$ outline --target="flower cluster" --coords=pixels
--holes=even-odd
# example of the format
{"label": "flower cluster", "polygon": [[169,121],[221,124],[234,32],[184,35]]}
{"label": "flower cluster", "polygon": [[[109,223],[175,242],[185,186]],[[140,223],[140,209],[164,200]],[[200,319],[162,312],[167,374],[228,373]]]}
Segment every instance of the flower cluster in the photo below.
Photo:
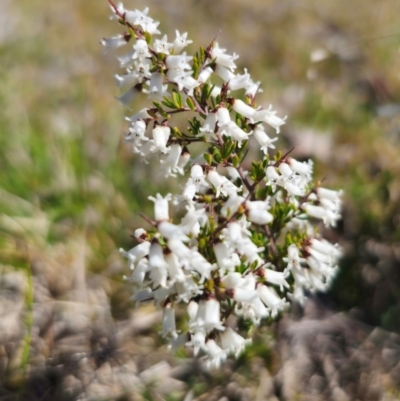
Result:
{"label": "flower cluster", "polygon": [[[114,49],[132,42],[131,51],[118,59],[125,73],[116,76],[117,86],[128,89],[117,99],[128,107],[139,94],[150,100],[148,107],[127,118],[130,125],[125,141],[132,143],[134,153],[140,154],[145,162],[156,154],[166,177],[187,176],[182,194],[148,197],[154,204],[154,218],[144,217],[152,228],[136,230],[134,235],[139,244],[128,251],[120,250],[128,260],[132,273],[128,278],[135,288],[134,300],[138,303],[152,301],[163,309],[162,336],[168,338],[173,349],[181,346],[192,347],[195,355],[201,353],[208,367],[217,367],[230,354],[239,355],[250,340],[247,333],[239,334],[240,328],[258,325],[263,320],[276,317],[292,301],[302,302],[308,292],[326,290],[335,275],[340,249],[321,237],[314,223],[321,219],[326,226],[333,226],[340,217],[340,193],[312,183],[313,166],[311,161],[303,162],[290,157],[290,153],[274,152],[276,138],[270,138],[270,131],[278,134],[286,119],[278,116],[271,106],[265,108],[256,104],[257,94],[261,91],[259,82],[254,82],[246,70],[237,74],[236,54],[229,54],[214,41],[206,48],[201,48],[191,57],[184,50],[192,41],[178,31],[172,42],[166,35],[153,41],[153,36],[159,34],[158,23],[148,16],[148,9],[131,11],[110,1],[114,19],[127,28],[126,32],[101,42],[108,49]],[[261,156],[259,160],[248,163],[248,141],[252,138],[258,143]],[[173,116],[187,112],[189,125],[187,132],[181,132],[173,123]],[[189,149],[193,143],[202,143],[205,151],[193,160]],[[179,223],[170,217],[170,206],[185,211]]]}

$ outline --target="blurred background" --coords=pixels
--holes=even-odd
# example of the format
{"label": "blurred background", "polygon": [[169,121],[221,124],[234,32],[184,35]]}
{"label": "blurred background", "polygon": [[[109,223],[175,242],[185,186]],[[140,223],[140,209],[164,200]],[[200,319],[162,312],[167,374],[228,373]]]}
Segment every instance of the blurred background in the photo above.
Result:
{"label": "blurred background", "polygon": [[[143,224],[134,211],[153,213],[146,197],[172,185],[156,175],[156,168],[141,163],[122,142],[126,111],[114,97],[119,95],[113,77],[119,67],[113,54],[104,55],[99,40],[123,32],[114,21],[109,21],[108,2],[95,0],[52,2],[40,0],[0,1],[0,400],[396,400],[400,398],[400,29],[398,22],[400,3],[389,0],[302,0],[217,0],[152,0],[124,3],[127,9],[150,7],[150,15],[161,22],[160,29],[172,39],[176,28],[195,42],[188,49],[189,55],[200,45],[207,46],[220,30],[219,45],[239,54],[238,73],[247,67],[255,81],[260,80],[263,88],[257,103],[274,105],[281,115],[289,114],[278,147],[286,151],[294,146],[294,158],[315,160],[315,179],[324,179],[324,186],[345,191],[343,218],[336,230],[325,233],[331,241],[340,243],[344,251],[339,274],[329,294],[315,296],[302,308],[296,306],[281,320],[255,332],[252,345],[238,361],[229,361],[220,371],[212,374],[203,371],[199,364],[182,353],[171,355],[157,333],[161,324],[160,313],[150,307],[134,309],[130,300],[131,288],[121,278],[129,272],[117,249],[135,246],[130,235]],[[138,110],[148,103],[135,103]]]}

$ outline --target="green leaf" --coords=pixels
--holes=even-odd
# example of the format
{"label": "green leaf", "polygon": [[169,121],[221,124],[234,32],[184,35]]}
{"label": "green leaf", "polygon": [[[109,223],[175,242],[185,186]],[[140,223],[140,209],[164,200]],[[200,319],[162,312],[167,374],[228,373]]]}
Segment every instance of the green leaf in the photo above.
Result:
{"label": "green leaf", "polygon": [[207,164],[211,166],[213,161],[213,156],[209,153],[204,153],[204,155],[203,156]]}
{"label": "green leaf", "polygon": [[193,111],[195,111],[195,105],[192,99],[190,98],[192,97],[187,97],[187,98],[186,102],[188,107]]}
{"label": "green leaf", "polygon": [[173,90],[172,95],[172,101],[176,109],[180,109],[183,108],[183,103],[181,94]]}

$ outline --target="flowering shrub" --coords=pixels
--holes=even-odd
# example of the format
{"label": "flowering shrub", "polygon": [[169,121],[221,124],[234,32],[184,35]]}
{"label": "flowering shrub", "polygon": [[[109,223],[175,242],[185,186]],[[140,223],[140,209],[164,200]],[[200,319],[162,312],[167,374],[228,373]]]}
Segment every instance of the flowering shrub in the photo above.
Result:
{"label": "flowering shrub", "polygon": [[[126,32],[100,42],[109,50],[133,42],[133,50],[118,59],[125,74],[116,76],[117,86],[128,89],[117,99],[128,107],[137,96],[146,96],[151,102],[148,107],[127,118],[130,123],[125,139],[145,161],[157,154],[165,177],[189,176],[181,194],[149,197],[154,204],[154,219],[144,218],[153,227],[147,231],[138,228],[134,235],[139,244],[130,250],[121,252],[128,260],[132,274],[128,279],[135,288],[134,300],[138,303],[152,301],[163,309],[162,336],[169,339],[171,348],[184,346],[193,348],[195,356],[201,352],[208,368],[216,367],[231,354],[237,356],[251,340],[238,333],[241,321],[243,327],[258,326],[263,319],[274,318],[293,301],[303,302],[306,292],[325,291],[336,274],[339,249],[322,238],[313,222],[323,221],[326,226],[333,226],[340,217],[340,193],[312,183],[313,166],[311,161],[301,162],[291,157],[289,153],[274,152],[276,138],[271,138],[268,130],[278,134],[286,119],[278,116],[271,106],[265,108],[256,104],[257,93],[261,92],[259,83],[252,80],[246,69],[243,74],[236,74],[236,54],[230,55],[214,41],[206,48],[200,48],[192,57],[182,51],[193,42],[176,30],[175,40],[169,42],[167,36],[153,40],[153,35],[159,35],[158,23],[148,16],[148,11],[125,10],[122,4],[116,5],[110,0],[113,18],[126,28]],[[261,158],[252,162],[250,169],[246,170],[249,141],[253,139],[259,145]],[[173,116],[187,112],[189,126],[186,133],[173,126]],[[186,210],[180,222],[172,222],[169,212],[170,205]],[[195,160],[191,159],[190,148],[193,143],[203,143],[205,151]],[[185,307],[184,318],[176,324],[175,313]]]}

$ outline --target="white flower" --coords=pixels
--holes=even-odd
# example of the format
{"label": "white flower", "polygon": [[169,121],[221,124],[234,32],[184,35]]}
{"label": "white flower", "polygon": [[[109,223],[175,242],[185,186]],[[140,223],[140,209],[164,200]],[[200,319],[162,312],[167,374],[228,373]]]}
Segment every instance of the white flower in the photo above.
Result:
{"label": "white flower", "polygon": [[328,210],[320,206],[316,206],[311,204],[305,203],[302,207],[309,216],[319,219],[322,219],[324,223],[327,227],[330,226],[335,226],[337,221],[340,217],[340,215],[334,211]]}
{"label": "white flower", "polygon": [[236,213],[240,206],[244,203],[245,199],[244,197],[237,195],[236,190],[235,190],[231,193],[230,191],[228,201],[226,201],[224,205],[221,209],[221,214],[225,217],[229,217]]}
{"label": "white flower", "polygon": [[131,276],[129,279],[130,282],[140,284],[138,285],[143,285],[144,283],[145,277],[149,270],[149,268],[148,259],[144,258],[142,258],[137,262],[136,266],[132,264],[133,271]]}
{"label": "white flower", "polygon": [[200,192],[202,187],[208,187],[209,185],[205,180],[206,177],[201,166],[197,164],[194,164],[191,168],[191,178],[193,183],[196,187],[196,192]]}
{"label": "white flower", "polygon": [[159,151],[160,151],[165,154],[169,152],[170,148],[166,146],[169,138],[170,136],[171,131],[169,126],[161,126],[157,125],[152,131],[153,141],[154,141],[151,150],[153,153]]}
{"label": "white flower", "polygon": [[170,146],[170,151],[166,160],[160,160],[161,164],[162,162],[165,169],[164,174],[165,177],[173,176],[171,177],[176,177],[176,174],[180,174],[183,175],[184,173],[183,169],[179,166],[179,163],[182,151],[182,147],[178,144],[174,144]]}
{"label": "white flower", "polygon": [[141,92],[138,88],[137,86],[134,86],[131,88],[121,96],[116,98],[125,106],[129,106],[133,101],[140,93]]}
{"label": "white flower", "polygon": [[148,109],[142,109],[137,113],[133,115],[130,117],[126,117],[126,119],[132,123],[133,123],[138,120],[142,119],[144,120],[153,118],[147,113],[148,111]]}
{"label": "white flower", "polygon": [[272,186],[274,190],[276,189],[276,185],[281,185],[282,181],[282,176],[277,172],[275,167],[273,166],[268,166],[265,171],[267,180],[267,185],[268,185]]}
{"label": "white flower", "polygon": [[162,236],[168,239],[171,238],[176,238],[184,242],[187,242],[191,239],[184,234],[180,226],[174,224],[167,221],[161,221],[161,223],[159,223],[157,227],[159,231]]}
{"label": "white flower", "polygon": [[232,251],[232,249],[228,248],[224,242],[218,242],[212,246],[220,269],[219,271],[222,276],[226,271],[233,272],[236,266],[240,265],[240,260],[238,254]]}
{"label": "white flower", "polygon": [[178,335],[176,330],[175,317],[175,311],[173,307],[169,302],[163,309],[163,313],[162,324],[163,328],[161,332],[160,333],[163,337],[167,337],[169,335],[173,336],[171,337],[175,339]]}
{"label": "white flower", "polygon": [[227,356],[226,352],[219,347],[214,340],[210,339],[205,344],[202,348],[203,350],[207,355],[208,356],[204,358],[205,360],[206,368],[211,370],[214,369],[218,369],[221,365],[221,363],[225,361],[227,357]]}
{"label": "white flower", "polygon": [[142,60],[146,58],[151,58],[151,54],[149,50],[148,45],[146,41],[141,39],[138,39],[133,47],[133,48],[135,51],[133,58],[136,59]]}
{"label": "white flower", "polygon": [[288,248],[288,257],[283,259],[288,263],[287,268],[288,270],[297,269],[297,270],[301,269],[301,263],[305,261],[302,257],[301,259],[299,253],[299,249],[295,244],[291,244]]}
{"label": "white flower", "polygon": [[270,105],[268,109],[263,109],[256,111],[254,118],[255,121],[262,121],[266,123],[276,130],[276,133],[279,134],[280,132],[280,126],[284,124],[286,120],[287,116],[283,117],[285,118],[280,118],[276,115],[276,111],[272,111],[272,105]]}
{"label": "white flower", "polygon": [[125,136],[125,141],[129,141],[133,140],[136,146],[141,146],[142,142],[146,142],[150,139],[145,136],[146,130],[146,123],[142,120],[138,120],[133,123],[133,124],[129,129],[129,134]]}
{"label": "white flower", "polygon": [[247,344],[249,344],[253,341],[250,339],[246,339],[241,336],[235,332],[231,327],[227,327],[225,331],[220,335],[222,348],[228,353],[233,353],[236,358],[243,352]]}
{"label": "white flower", "polygon": [[155,198],[149,195],[148,199],[154,202],[154,210],[155,220],[158,222],[164,221],[168,221],[169,219],[169,209],[168,202],[172,199],[172,195],[168,194],[164,197],[162,197],[158,192]]}
{"label": "white flower", "polygon": [[213,72],[212,68],[210,67],[206,67],[208,68],[203,69],[200,73],[198,77],[198,82],[202,84],[203,83],[204,83],[209,79]]}
{"label": "white flower", "polygon": [[250,79],[246,87],[245,88],[245,96],[251,99],[253,99],[257,93],[260,93],[264,91],[261,89],[260,88],[260,82],[254,82]]}
{"label": "white flower", "polygon": [[139,61],[135,61],[134,64],[134,68],[133,73],[137,78],[139,83],[142,83],[144,79],[149,79],[151,78],[151,74],[150,69],[152,65],[151,60],[147,59],[140,59]]}
{"label": "white flower", "polygon": [[280,272],[270,269],[264,267],[262,268],[263,272],[263,276],[265,280],[269,283],[274,284],[279,286],[281,291],[285,290],[284,289],[283,287],[289,288],[289,285],[286,279],[289,275],[289,271]]}
{"label": "white flower", "polygon": [[225,196],[228,196],[228,191],[232,190],[237,192],[240,188],[237,187],[225,177],[218,174],[218,172],[214,170],[210,170],[207,175],[207,178],[215,188],[216,190],[216,197],[219,197],[220,193],[221,194]]}
{"label": "white flower", "polygon": [[166,64],[169,69],[171,69],[176,72],[183,71],[188,71],[192,70],[192,66],[188,63],[194,58],[190,56],[186,56],[186,53],[185,53],[181,55],[171,55],[167,56],[166,60]]}
{"label": "white flower", "polygon": [[163,254],[163,250],[157,239],[153,241],[150,248],[149,257],[150,276],[152,280],[152,284],[153,288],[157,288],[159,286],[166,287],[167,283],[167,279],[168,273],[167,268],[167,264],[165,261]]}
{"label": "white flower", "polygon": [[256,110],[252,107],[244,103],[242,100],[238,99],[234,99],[234,101],[232,107],[236,112],[249,119],[251,119],[254,117]]}
{"label": "white flower", "polygon": [[202,128],[200,128],[200,132],[205,135],[208,139],[215,133],[216,124],[218,120],[218,117],[216,113],[208,113],[205,121]]}
{"label": "white flower", "polygon": [[127,258],[132,262],[136,262],[149,254],[150,246],[151,245],[149,241],[144,241],[128,251],[128,252],[124,251],[124,249],[120,248],[120,252],[123,256]]}
{"label": "white flower", "polygon": [[149,82],[149,89],[145,91],[144,89],[143,92],[148,93],[148,99],[162,100],[164,96],[168,95],[167,89],[169,85],[163,85],[163,76],[161,73],[156,72],[152,73],[151,78]]}
{"label": "white flower", "polygon": [[285,300],[285,298],[280,298],[273,289],[268,287],[265,285],[257,285],[257,291],[259,296],[264,303],[271,311],[271,314],[274,318],[280,310],[281,311],[289,304]]}
{"label": "white flower", "polygon": [[268,212],[269,207],[269,203],[268,199],[264,201],[246,201],[246,207],[248,211],[248,217],[250,221],[256,224],[263,225],[271,223],[273,220],[273,215]]}
{"label": "white flower", "polygon": [[181,35],[177,29],[176,32],[176,38],[173,43],[174,54],[175,53],[176,54],[180,53],[183,49],[185,47],[193,42],[192,40],[188,40],[187,37],[187,32],[186,32]]}
{"label": "white flower", "polygon": [[118,48],[127,44],[130,38],[130,36],[124,35],[119,35],[109,38],[103,38],[100,42],[105,48],[104,53],[111,49],[112,50]]}
{"label": "white flower", "polygon": [[233,56],[225,54],[226,50],[219,47],[218,43],[215,43],[211,52],[211,59],[214,60],[217,65],[218,66],[222,66],[230,70],[234,70],[236,68],[236,64],[234,62],[238,57],[236,54],[232,55]]}
{"label": "white flower", "polygon": [[157,39],[155,40],[153,45],[156,52],[161,53],[168,55],[170,54],[169,51],[170,48],[172,48],[173,44],[167,42],[167,35],[164,35],[164,36],[161,40]]}
{"label": "white flower", "polygon": [[312,161],[310,160],[306,163],[299,162],[293,158],[289,157],[287,160],[288,165],[290,166],[291,170],[301,175],[308,177],[312,175],[312,171],[313,165]]}
{"label": "white flower", "polygon": [[202,286],[197,284],[196,283],[193,279],[192,277],[187,277],[185,281],[181,282],[178,282],[175,284],[177,292],[177,296],[178,300],[181,300],[187,303],[193,298],[203,293]]}
{"label": "white flower", "polygon": [[174,253],[168,250],[167,249],[167,253],[165,255],[165,260],[167,264],[167,269],[169,277],[169,285],[173,285],[176,282],[181,282],[185,281],[186,278],[178,258]]}
{"label": "white flower", "polygon": [[231,137],[232,136],[238,143],[238,145],[239,149],[242,145],[242,142],[248,140],[248,138],[252,133],[252,131],[248,133],[247,133],[239,127],[232,121],[229,126],[229,130],[228,131]]}
{"label": "white flower", "polygon": [[268,137],[263,128],[262,125],[257,125],[253,131],[253,134],[260,146],[260,148],[266,155],[268,152],[268,148],[275,149],[275,145],[272,143],[278,140],[278,138],[274,138],[272,139]]}
{"label": "white flower", "polygon": [[217,111],[217,118],[218,122],[219,132],[222,132],[229,128],[229,127],[232,122],[229,111],[228,109],[224,107],[220,107]]}
{"label": "white flower", "polygon": [[205,343],[205,333],[202,331],[196,331],[196,333],[192,335],[191,336],[191,340],[185,344],[188,347],[192,347],[193,349],[194,356],[197,356],[198,352],[204,347]]}
{"label": "white flower", "polygon": [[233,91],[247,87],[250,81],[250,74],[247,73],[247,69],[244,69],[245,73],[242,75],[238,74],[232,78],[230,80],[228,84],[228,88]]}
{"label": "white flower", "polygon": [[184,217],[183,217],[179,226],[184,233],[188,234],[192,232],[193,228],[200,219],[205,215],[205,210],[207,209],[203,208],[195,209],[194,205],[190,204],[186,206],[186,208],[187,212]]}
{"label": "white flower", "polygon": [[121,76],[117,74],[115,76],[116,82],[117,80],[117,85],[118,87],[122,87],[128,85],[136,86],[139,82],[139,80],[137,74],[133,73],[132,73],[130,74],[129,74]]}
{"label": "white flower", "polygon": [[205,300],[200,300],[195,320],[192,328],[196,331],[203,330],[207,333],[213,330],[223,331],[225,328],[220,320],[220,303],[215,299],[211,299]]}
{"label": "white flower", "polygon": [[235,76],[233,72],[229,69],[223,66],[217,64],[214,71],[216,75],[217,75],[226,83],[231,81]]}

